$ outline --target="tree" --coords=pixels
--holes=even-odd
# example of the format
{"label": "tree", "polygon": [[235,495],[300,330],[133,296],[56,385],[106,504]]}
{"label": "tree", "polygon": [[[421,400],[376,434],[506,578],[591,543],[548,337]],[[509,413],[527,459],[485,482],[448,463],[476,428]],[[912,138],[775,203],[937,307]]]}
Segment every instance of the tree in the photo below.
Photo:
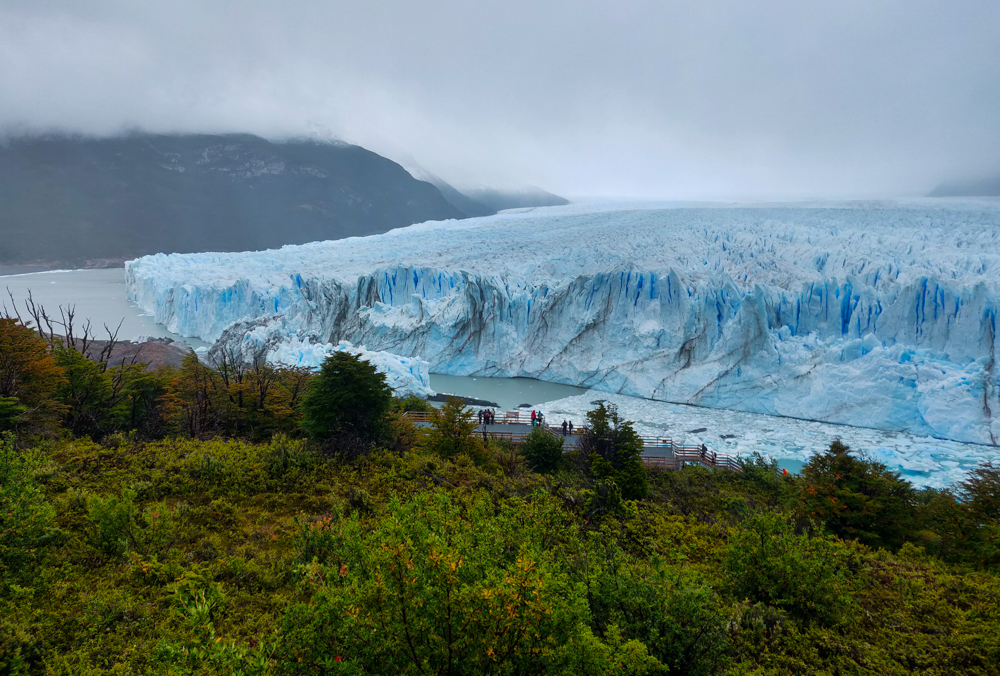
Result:
{"label": "tree", "polygon": [[590,472],[598,480],[612,480],[620,490],[622,498],[628,500],[645,498],[649,493],[647,473],[641,459],[643,448],[642,440],[635,431],[631,422],[621,418],[615,405],[605,406],[603,402],[599,402],[596,409],[587,413],[588,425],[581,438],[580,451],[584,458],[588,458]]}
{"label": "tree", "polygon": [[813,456],[804,467],[795,500],[795,510],[800,522],[815,521],[823,524],[832,533],[844,539],[853,539],[869,546],[898,549],[912,532],[915,497],[914,489],[896,473],[888,471],[885,465],[863,457],[851,456],[849,448],[837,438],[827,452]]}
{"label": "tree", "polygon": [[552,473],[559,469],[563,462],[563,440],[544,430],[540,426],[534,428],[523,440],[520,447],[520,453],[534,471],[542,473]]}
{"label": "tree", "polygon": [[0,412],[0,429],[13,429],[30,434],[51,432],[57,427],[64,408],[55,398],[56,391],[64,380],[63,371],[58,364],[47,343],[34,331],[15,318],[0,317],[0,403]]}
{"label": "tree", "polygon": [[434,453],[444,458],[451,458],[461,455],[466,455],[478,463],[484,462],[488,455],[482,438],[476,433],[476,423],[471,410],[465,407],[460,399],[449,397],[442,408],[432,412],[431,426],[426,433],[420,447],[424,450]]}
{"label": "tree", "polygon": [[970,471],[967,479],[959,483],[958,488],[959,495],[977,517],[986,522],[1000,523],[1000,466],[996,466],[991,462],[987,461]]}
{"label": "tree", "polygon": [[386,382],[384,374],[379,373],[372,364],[346,352],[334,352],[325,359],[318,374],[312,379],[302,403],[302,428],[310,438],[319,441],[338,441],[343,451],[362,452],[383,439],[386,423],[385,418],[392,401],[392,392]]}

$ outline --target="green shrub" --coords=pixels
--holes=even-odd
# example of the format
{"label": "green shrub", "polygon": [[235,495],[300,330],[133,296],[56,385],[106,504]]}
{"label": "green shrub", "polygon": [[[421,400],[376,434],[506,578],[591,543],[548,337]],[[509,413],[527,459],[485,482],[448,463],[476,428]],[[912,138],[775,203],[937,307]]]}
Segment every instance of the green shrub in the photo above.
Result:
{"label": "green shrub", "polygon": [[615,652],[645,670],[655,663],[640,645],[611,632],[613,641],[600,643],[589,630],[584,588],[570,579],[546,540],[556,535],[547,500],[532,506],[519,501],[497,507],[481,492],[465,503],[439,490],[404,501],[392,500],[386,513],[366,528],[358,518],[335,517],[323,526],[329,547],[324,564],[316,562],[302,567],[306,588],[313,593],[311,603],[294,607],[284,621],[288,643],[284,648],[302,660],[294,674],[340,669],[347,673],[447,674],[458,673],[592,673],[585,659],[592,653]]}
{"label": "green shrub", "polygon": [[520,453],[534,471],[542,473],[552,473],[558,470],[563,464],[563,439],[555,436],[539,427],[535,427],[523,440],[520,446]]}
{"label": "green shrub", "polygon": [[484,441],[476,432],[476,424],[470,410],[458,399],[449,397],[442,408],[433,412],[430,429],[424,430],[418,447],[424,451],[448,459],[464,456],[468,457],[478,464],[486,463],[489,457]]}
{"label": "green shrub", "polygon": [[88,503],[89,542],[93,547],[108,557],[122,557],[128,552],[135,552],[141,555],[166,552],[176,540],[178,524],[178,512],[185,508],[181,505],[171,507],[164,503],[154,503],[142,508],[138,505],[135,491],[126,488],[120,497],[89,496]]}
{"label": "green shrub", "polygon": [[588,597],[594,625],[598,635],[605,636],[610,627],[618,626],[623,636],[643,643],[651,655],[668,668],[669,673],[704,675],[716,673],[725,664],[728,640],[727,615],[713,590],[688,569],[668,567],[658,556],[648,561],[627,555],[616,546],[609,546],[597,557],[591,570]]}
{"label": "green shrub", "polygon": [[8,432],[0,433],[0,586],[1,595],[5,581],[11,580],[38,558],[41,548],[52,539],[55,511],[47,500],[37,478],[45,465],[41,455],[30,449],[19,450],[15,448],[13,435]]}
{"label": "green shrub", "polygon": [[722,570],[728,591],[739,600],[763,603],[783,609],[807,624],[813,622],[829,625],[847,620],[855,604],[857,555],[842,544],[829,536],[806,533],[796,534],[794,526],[782,513],[755,513],[743,523],[733,538],[723,561]]}

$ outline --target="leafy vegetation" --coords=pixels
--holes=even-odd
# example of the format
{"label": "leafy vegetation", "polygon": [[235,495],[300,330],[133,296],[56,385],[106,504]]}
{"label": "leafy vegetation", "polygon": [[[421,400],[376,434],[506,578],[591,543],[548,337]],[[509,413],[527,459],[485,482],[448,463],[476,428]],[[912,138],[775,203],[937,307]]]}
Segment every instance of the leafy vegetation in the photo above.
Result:
{"label": "leafy vegetation", "polygon": [[400,413],[428,408],[418,400],[391,400],[367,364],[341,362],[330,379],[265,364],[201,364],[192,356],[177,370],[144,371],[139,365],[85,364],[52,343],[31,344],[23,326],[7,323],[9,364],[27,344],[42,364],[30,399],[25,388],[2,396],[18,402],[2,409],[13,427],[0,441],[0,674],[798,674],[996,674],[1000,663],[999,468],[984,464],[951,490],[915,490],[884,467],[836,443],[797,476],[784,476],[774,462],[759,456],[742,460],[740,473],[699,468],[646,473],[632,424],[602,405],[592,413],[583,451],[563,460],[546,432],[518,448],[481,437],[460,401],[449,401],[422,427]]}

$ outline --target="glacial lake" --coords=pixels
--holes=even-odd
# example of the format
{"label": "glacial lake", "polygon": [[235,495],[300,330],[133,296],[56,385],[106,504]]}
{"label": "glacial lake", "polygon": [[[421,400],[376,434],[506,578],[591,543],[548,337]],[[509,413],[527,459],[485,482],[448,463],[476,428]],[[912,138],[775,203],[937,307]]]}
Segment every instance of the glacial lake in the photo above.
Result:
{"label": "glacial lake", "polygon": [[41,272],[6,276],[0,276],[0,305],[10,309],[12,294],[18,311],[25,320],[29,318],[24,302],[30,293],[35,303],[42,305],[50,316],[59,317],[59,307],[75,306],[75,327],[81,327],[89,319],[98,338],[105,338],[104,324],[108,325],[113,331],[121,321],[120,339],[133,340],[139,337],[168,337],[198,348],[209,344],[195,338],[186,338],[170,332],[163,326],[155,322],[150,314],[144,313],[136,306],[128,301],[125,294],[124,268]]}
{"label": "glacial lake", "polygon": [[[915,484],[942,487],[965,477],[965,473],[983,460],[1000,461],[1000,451],[996,448],[884,431],[656,401],[524,378],[491,378],[431,374],[431,387],[437,391],[496,402],[501,410],[512,410],[525,403],[544,412],[550,421],[557,424],[566,418],[580,424],[598,399],[615,404],[641,434],[671,437],[683,444],[704,444],[719,453],[744,456],[756,451],[777,458],[780,466],[796,472],[811,455],[824,449],[837,436],[854,449],[863,450]],[[123,268],[90,270],[60,271],[0,276],[0,303],[10,307],[9,288],[23,317],[27,317],[23,304],[28,292],[52,314],[58,315],[58,306],[76,305],[77,326],[88,318],[101,334],[105,323],[113,328],[122,322],[119,338],[168,337],[196,347],[207,346],[202,340],[174,335],[125,299]]]}

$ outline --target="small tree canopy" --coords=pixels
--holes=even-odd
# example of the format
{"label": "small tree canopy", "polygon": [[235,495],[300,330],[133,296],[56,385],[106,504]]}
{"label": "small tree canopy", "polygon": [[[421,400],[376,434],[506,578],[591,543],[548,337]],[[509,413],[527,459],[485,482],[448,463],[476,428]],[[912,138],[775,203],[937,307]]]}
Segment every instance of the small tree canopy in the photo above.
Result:
{"label": "small tree canopy", "polygon": [[605,406],[601,401],[595,409],[587,413],[588,425],[581,439],[580,448],[582,454],[590,460],[590,472],[599,480],[612,479],[621,491],[622,498],[628,500],[645,498],[649,493],[647,473],[641,459],[643,445],[631,422],[622,419],[614,405]]}
{"label": "small tree canopy", "polygon": [[563,461],[563,440],[544,430],[540,427],[535,427],[523,440],[520,447],[520,452],[533,470],[542,473],[550,473],[559,469]]}
{"label": "small tree canopy", "polygon": [[378,373],[372,364],[346,352],[335,352],[325,359],[318,374],[310,381],[308,391],[302,402],[302,428],[310,438],[320,441],[328,441],[336,439],[369,447],[382,439],[385,428],[385,418],[392,401],[392,392],[386,382],[384,374]]}
{"label": "small tree canopy", "polygon": [[830,532],[844,539],[853,539],[870,546],[898,549],[912,529],[911,524],[915,495],[914,488],[896,473],[888,471],[885,465],[863,457],[849,455],[849,448],[837,438],[827,452],[813,456],[804,467],[796,499],[796,514],[800,521],[815,521],[823,523]]}
{"label": "small tree canopy", "polygon": [[431,425],[424,437],[421,447],[444,458],[451,458],[461,455],[466,455],[478,463],[484,462],[488,455],[482,438],[476,433],[476,423],[471,411],[457,398],[449,397],[442,408],[433,412]]}
{"label": "small tree canopy", "polygon": [[47,343],[33,330],[14,318],[0,317],[0,397],[8,401],[3,405],[4,413],[0,429],[15,429],[31,434],[49,432],[55,429],[65,408],[56,399],[56,391],[64,381],[63,369],[59,366]]}

